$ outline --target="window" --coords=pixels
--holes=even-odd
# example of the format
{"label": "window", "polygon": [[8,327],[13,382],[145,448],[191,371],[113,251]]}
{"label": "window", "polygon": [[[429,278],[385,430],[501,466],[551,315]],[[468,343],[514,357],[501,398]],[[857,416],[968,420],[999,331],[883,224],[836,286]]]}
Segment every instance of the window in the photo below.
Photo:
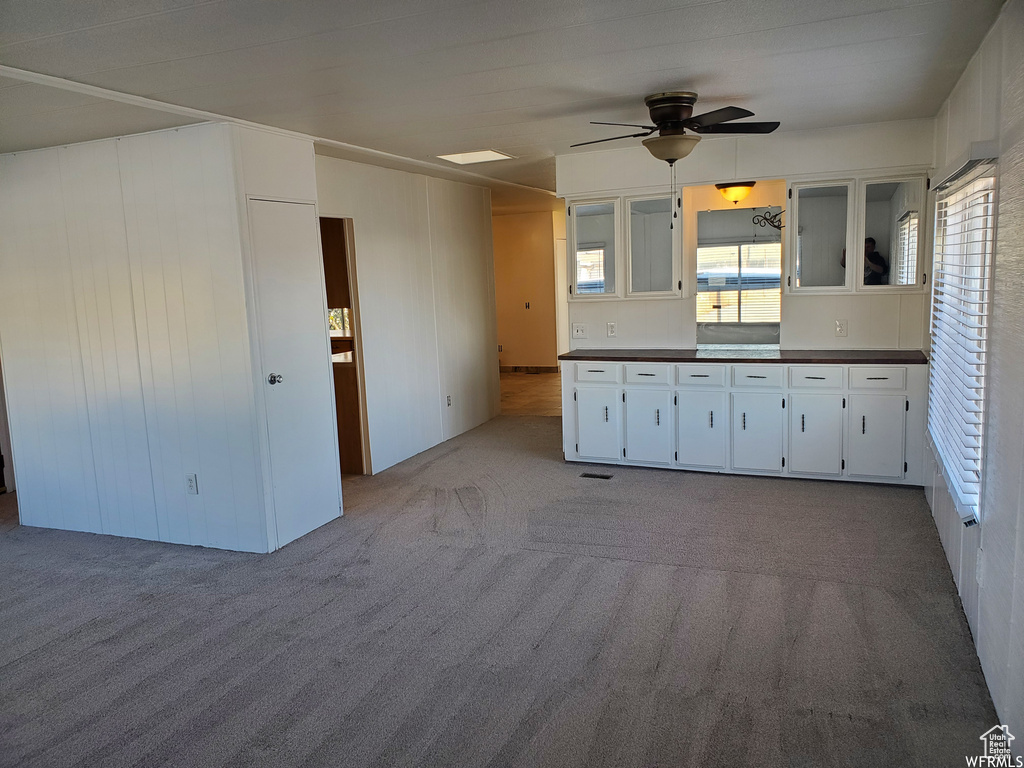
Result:
{"label": "window", "polygon": [[987,361],[988,311],[991,294],[991,270],[994,247],[995,206],[995,180],[992,166],[984,166],[965,177],[948,190],[940,190],[936,203],[936,213],[932,300],[930,389],[928,423],[930,436],[943,467],[949,489],[963,518],[978,517],[984,441],[985,389]]}
{"label": "window", "polygon": [[617,232],[617,201],[571,204],[569,212],[574,232],[573,264],[570,269],[574,294],[580,296],[616,295],[615,271]]}
{"label": "window", "polygon": [[896,253],[896,285],[912,285],[917,283],[918,224],[918,216],[917,212],[912,211],[905,213],[898,223],[898,237]]}
{"label": "window", "polygon": [[697,247],[697,323],[780,323],[781,247],[780,243],[746,243],[742,244]]}
{"label": "window", "polygon": [[599,294],[605,292],[605,274],[604,270],[605,258],[605,250],[603,246],[580,246],[576,254],[576,278],[577,294]]}

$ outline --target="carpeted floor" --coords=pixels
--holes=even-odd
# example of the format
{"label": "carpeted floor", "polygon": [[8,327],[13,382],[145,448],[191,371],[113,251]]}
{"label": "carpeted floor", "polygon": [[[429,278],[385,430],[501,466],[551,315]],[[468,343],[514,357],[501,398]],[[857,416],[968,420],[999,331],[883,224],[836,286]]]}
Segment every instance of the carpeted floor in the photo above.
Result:
{"label": "carpeted floor", "polygon": [[955,766],[978,751],[978,736],[997,721],[922,491],[916,489],[611,468],[612,480],[581,479],[588,467],[561,462],[558,418],[504,416],[376,476],[345,484],[345,516],[269,557],[19,527],[0,533],[0,765],[7,766],[619,766]]}

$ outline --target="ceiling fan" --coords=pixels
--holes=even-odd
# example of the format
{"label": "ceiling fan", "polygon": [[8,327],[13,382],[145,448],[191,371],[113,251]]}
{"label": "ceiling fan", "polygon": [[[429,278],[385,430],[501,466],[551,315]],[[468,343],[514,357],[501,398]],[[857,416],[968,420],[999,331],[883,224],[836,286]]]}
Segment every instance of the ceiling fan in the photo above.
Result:
{"label": "ceiling fan", "polygon": [[[576,147],[629,138],[649,137],[642,142],[652,155],[671,164],[688,155],[703,134],[769,134],[779,127],[780,122],[749,122],[735,123],[731,121],[753,116],[749,110],[731,106],[693,116],[693,107],[698,97],[697,93],[684,91],[674,91],[653,94],[646,97],[644,101],[649,110],[652,125],[592,121],[592,124],[642,128],[641,132],[570,145]],[[659,136],[652,136],[656,131]]]}

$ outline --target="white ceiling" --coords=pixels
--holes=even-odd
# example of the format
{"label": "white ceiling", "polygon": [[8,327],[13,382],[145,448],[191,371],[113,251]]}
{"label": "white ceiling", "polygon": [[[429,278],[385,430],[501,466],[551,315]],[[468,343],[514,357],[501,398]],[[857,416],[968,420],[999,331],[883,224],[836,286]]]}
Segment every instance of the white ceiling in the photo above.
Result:
{"label": "white ceiling", "polygon": [[[554,155],[568,152],[571,143],[615,135],[619,129],[588,125],[589,120],[647,122],[642,96],[659,90],[686,89],[700,93],[699,112],[735,103],[790,130],[933,116],[998,14],[1002,0],[683,0],[378,0],[369,3],[328,0],[0,0],[0,64],[10,67],[444,165],[435,155],[492,148],[520,158],[468,167],[476,174],[553,191]],[[199,118],[147,109],[55,87],[0,78],[0,153],[194,123]]]}

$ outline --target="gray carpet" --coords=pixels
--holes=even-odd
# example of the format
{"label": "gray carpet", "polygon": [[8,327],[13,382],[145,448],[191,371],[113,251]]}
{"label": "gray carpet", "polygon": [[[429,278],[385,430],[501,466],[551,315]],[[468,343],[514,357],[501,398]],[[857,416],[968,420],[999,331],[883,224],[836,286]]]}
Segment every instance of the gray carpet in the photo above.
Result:
{"label": "gray carpet", "polygon": [[[346,516],[270,556],[257,556],[21,527],[0,532],[0,765],[7,766],[792,766],[954,766],[978,751],[978,736],[997,721],[922,491],[916,489],[572,465],[561,462],[558,418],[502,417],[383,473],[345,483]],[[579,478],[587,470],[611,472],[611,481]]]}

